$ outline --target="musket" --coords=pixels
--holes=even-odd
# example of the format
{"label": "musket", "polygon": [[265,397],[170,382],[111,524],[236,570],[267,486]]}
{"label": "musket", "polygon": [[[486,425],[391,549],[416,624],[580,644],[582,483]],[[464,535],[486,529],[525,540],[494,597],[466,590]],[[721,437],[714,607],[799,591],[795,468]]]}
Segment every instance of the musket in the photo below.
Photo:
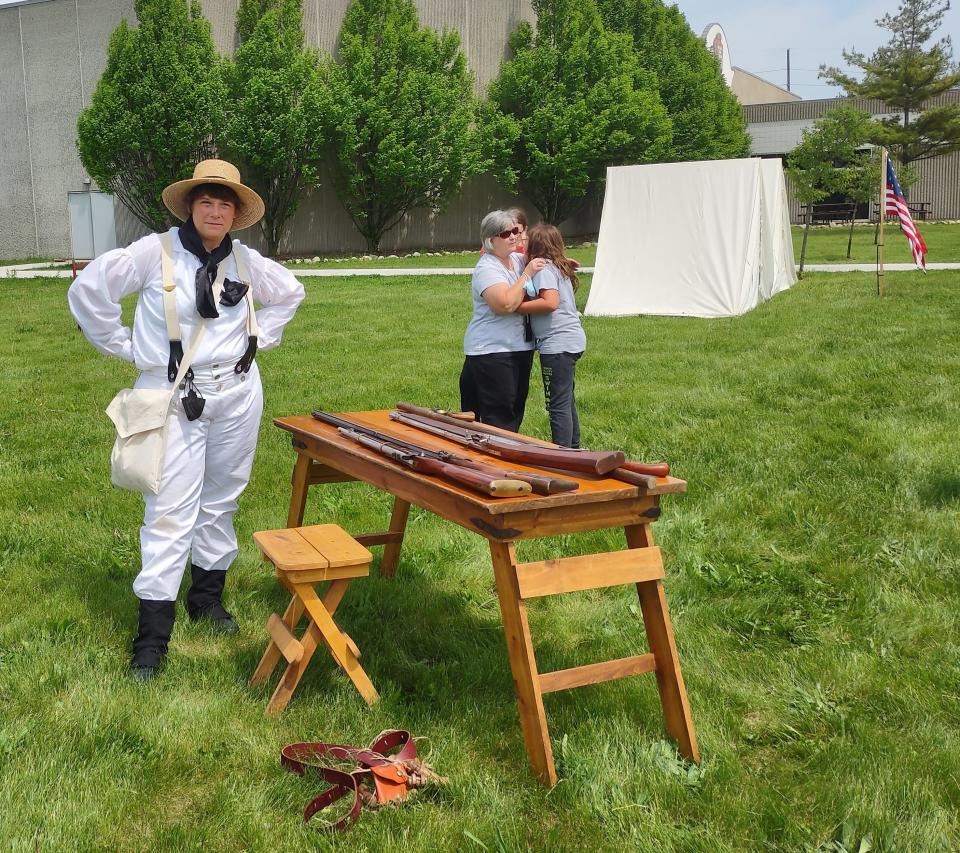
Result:
{"label": "musket", "polygon": [[597,475],[606,475],[624,462],[624,454],[618,451],[599,452],[574,450],[533,444],[527,444],[501,436],[474,430],[461,424],[456,425],[413,414],[395,411],[388,416],[393,420],[411,426],[471,448],[507,460],[523,464]]}
{"label": "musket", "polygon": [[434,415],[439,415],[449,417],[458,421],[474,422],[477,419],[475,413],[471,411],[457,411],[447,410],[440,408],[432,408],[428,410]]}
{"label": "musket", "polygon": [[[467,418],[468,412],[456,413],[462,416],[455,420],[451,419],[453,414],[418,406],[405,402],[398,402],[396,408],[400,411],[425,417],[456,426],[463,426],[465,421],[469,420],[471,429],[493,435],[525,445],[547,446],[531,440],[524,436]],[[670,465],[664,462],[652,463],[643,463],[627,460],[614,471],[607,475],[629,483],[650,487],[654,484],[648,478],[665,477],[670,473]],[[637,477],[628,477],[629,473],[643,476]]]}
{"label": "musket", "polygon": [[517,480],[507,479],[493,479],[477,471],[467,469],[425,456],[411,453],[390,444],[349,429],[339,427],[337,432],[355,442],[419,473],[443,478],[493,497],[514,497],[530,494],[531,490],[530,484]]}
{"label": "musket", "polygon": [[529,483],[534,493],[545,495],[570,491],[579,489],[579,482],[532,472],[503,468],[444,450],[432,450],[402,439],[382,433],[376,430],[317,409],[312,413],[315,418],[330,425],[351,430],[390,444],[414,454],[431,457],[440,461],[483,472],[494,479],[505,479],[518,480]]}

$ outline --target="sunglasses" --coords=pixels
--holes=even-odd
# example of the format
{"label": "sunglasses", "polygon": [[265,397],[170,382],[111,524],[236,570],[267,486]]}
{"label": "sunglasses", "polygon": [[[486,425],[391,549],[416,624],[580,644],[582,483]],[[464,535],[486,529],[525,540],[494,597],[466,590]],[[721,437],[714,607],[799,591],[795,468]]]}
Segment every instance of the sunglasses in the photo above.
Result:
{"label": "sunglasses", "polygon": [[523,230],[523,226],[515,226],[514,228],[500,232],[497,236],[500,238],[505,240],[512,236],[519,235]]}

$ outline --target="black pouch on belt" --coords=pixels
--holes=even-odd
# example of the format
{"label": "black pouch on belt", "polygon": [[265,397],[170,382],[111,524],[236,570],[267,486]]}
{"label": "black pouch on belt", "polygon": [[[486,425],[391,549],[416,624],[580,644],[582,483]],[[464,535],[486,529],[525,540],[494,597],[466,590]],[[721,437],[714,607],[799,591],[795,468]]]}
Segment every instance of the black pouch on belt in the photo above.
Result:
{"label": "black pouch on belt", "polygon": [[199,418],[202,413],[205,404],[205,400],[201,394],[197,391],[193,382],[187,382],[187,393],[181,399],[183,410],[189,422]]}

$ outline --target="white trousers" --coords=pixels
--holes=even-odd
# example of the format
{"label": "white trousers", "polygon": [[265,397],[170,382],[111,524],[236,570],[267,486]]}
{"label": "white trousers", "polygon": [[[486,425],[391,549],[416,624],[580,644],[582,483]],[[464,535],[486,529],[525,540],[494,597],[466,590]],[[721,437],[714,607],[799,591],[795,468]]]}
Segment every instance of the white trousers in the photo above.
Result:
{"label": "white trousers", "polygon": [[[142,567],[132,587],[138,599],[174,601],[177,597],[189,554],[194,565],[207,570],[225,571],[239,552],[233,521],[239,498],[249,481],[263,408],[262,386],[256,361],[248,374],[237,376],[233,371],[233,363],[194,369],[196,386],[207,402],[199,419],[187,421],[178,398],[170,413],[164,468],[158,494],[145,494],[144,522],[140,532]],[[170,388],[165,371],[140,373],[136,388]]]}

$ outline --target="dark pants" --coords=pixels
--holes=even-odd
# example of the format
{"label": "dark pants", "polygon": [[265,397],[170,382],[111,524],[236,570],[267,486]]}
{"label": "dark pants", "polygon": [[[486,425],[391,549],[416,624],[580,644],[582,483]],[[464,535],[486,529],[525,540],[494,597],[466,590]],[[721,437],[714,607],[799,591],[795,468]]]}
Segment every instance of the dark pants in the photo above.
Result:
{"label": "dark pants", "polygon": [[550,418],[552,441],[556,444],[566,447],[578,448],[580,444],[580,428],[575,399],[575,376],[576,364],[583,353],[574,353],[540,354],[541,369],[544,387],[545,403]]}
{"label": "dark pants", "polygon": [[461,410],[473,411],[481,422],[513,431],[518,431],[523,418],[533,360],[533,350],[466,356],[460,379]]}

